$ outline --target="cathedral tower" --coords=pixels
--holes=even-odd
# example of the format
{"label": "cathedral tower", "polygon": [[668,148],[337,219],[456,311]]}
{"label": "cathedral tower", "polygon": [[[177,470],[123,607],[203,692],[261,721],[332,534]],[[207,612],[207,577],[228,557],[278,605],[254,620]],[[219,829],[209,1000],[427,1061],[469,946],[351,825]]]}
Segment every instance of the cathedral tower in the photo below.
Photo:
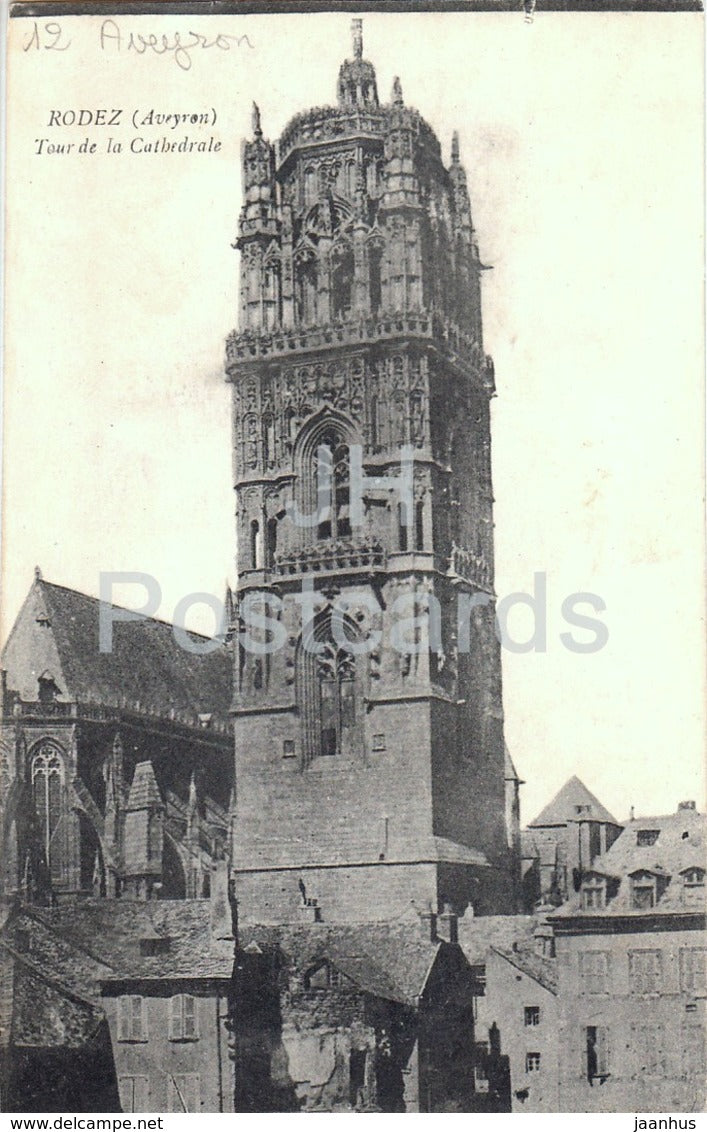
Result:
{"label": "cathedral tower", "polygon": [[361,22],[354,20],[353,57],[339,68],[336,107],[316,108],[294,116],[275,147],[266,138],[255,106],[251,139],[243,144],[243,200],[237,243],[241,263],[239,327],[227,341],[227,375],[233,389],[233,435],[237,525],[239,637],[235,695],[236,789],[234,832],[235,885],[242,917],[267,921],[320,917],[326,921],[384,919],[448,903],[461,912],[471,904],[480,912],[512,911],[512,862],[504,826],[504,759],[500,650],[494,631],[492,506],[489,403],[494,391],[493,367],[482,342],[479,256],[456,134],[446,162],[435,134],[417,111],[407,106],[397,77],[388,104],[380,104],[374,67],[363,58]]}

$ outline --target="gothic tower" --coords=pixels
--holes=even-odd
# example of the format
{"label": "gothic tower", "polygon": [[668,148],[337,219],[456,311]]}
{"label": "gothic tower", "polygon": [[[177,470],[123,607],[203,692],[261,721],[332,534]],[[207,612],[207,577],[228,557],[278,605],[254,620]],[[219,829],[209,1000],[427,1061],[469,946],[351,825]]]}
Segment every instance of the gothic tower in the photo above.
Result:
{"label": "gothic tower", "polygon": [[500,650],[494,631],[492,508],[489,403],[494,391],[493,366],[482,345],[479,256],[456,134],[447,165],[431,127],[406,103],[397,77],[389,104],[380,105],[374,68],[362,55],[361,21],[354,20],[353,57],[339,68],[337,106],[311,109],[291,119],[275,148],[264,136],[257,107],[253,114],[253,138],[243,144],[243,202],[236,245],[241,256],[240,325],[227,341],[227,374],[233,390],[234,479],[236,492],[239,637],[235,698],[236,790],[234,821],[234,876],[241,917],[274,922],[304,916],[328,921],[385,919],[439,905],[488,912],[512,911],[514,864],[504,828],[504,759]]}

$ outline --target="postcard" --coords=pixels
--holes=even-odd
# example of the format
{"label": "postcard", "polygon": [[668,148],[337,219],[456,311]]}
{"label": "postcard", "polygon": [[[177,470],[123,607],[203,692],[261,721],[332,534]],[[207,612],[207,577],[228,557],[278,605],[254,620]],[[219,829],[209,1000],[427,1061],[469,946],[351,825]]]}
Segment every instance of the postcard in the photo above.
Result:
{"label": "postcard", "polygon": [[2,1110],[15,1113],[584,1113],[691,1114],[705,1107],[704,555],[704,16],[698,3],[570,6],[523,4],[15,4],[8,19],[0,788],[3,996]]}

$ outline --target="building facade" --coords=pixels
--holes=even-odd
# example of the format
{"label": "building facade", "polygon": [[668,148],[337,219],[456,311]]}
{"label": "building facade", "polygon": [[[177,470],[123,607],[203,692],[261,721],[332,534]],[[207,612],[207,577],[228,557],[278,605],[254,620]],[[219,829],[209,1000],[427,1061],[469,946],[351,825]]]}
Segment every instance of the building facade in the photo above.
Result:
{"label": "building facade", "polygon": [[[359,920],[373,899],[381,916],[397,916],[411,904],[510,911],[514,900],[514,841],[504,826],[505,783],[500,647],[494,631],[492,506],[489,403],[494,391],[493,365],[483,348],[480,295],[481,265],[457,139],[445,160],[435,134],[417,111],[407,106],[397,77],[388,103],[380,103],[374,67],[364,59],[360,21],[354,21],[354,55],[340,67],[336,105],[295,115],[275,146],[265,138],[256,106],[252,138],[243,144],[243,195],[237,243],[241,256],[240,325],[227,342],[227,376],[233,387],[234,484],[236,490],[240,645],[235,678],[236,795],[234,864],[241,914],[275,922],[295,918],[303,898],[316,900],[325,919]],[[253,610],[269,618],[266,628],[254,628]]]}
{"label": "building facade", "polygon": [[705,928],[705,818],[688,802],[671,815],[631,821],[609,851],[584,875],[579,893],[549,918],[555,931],[560,1022],[559,1094],[565,1111],[648,1112],[703,1111],[705,1099],[705,1002],[707,998]]}

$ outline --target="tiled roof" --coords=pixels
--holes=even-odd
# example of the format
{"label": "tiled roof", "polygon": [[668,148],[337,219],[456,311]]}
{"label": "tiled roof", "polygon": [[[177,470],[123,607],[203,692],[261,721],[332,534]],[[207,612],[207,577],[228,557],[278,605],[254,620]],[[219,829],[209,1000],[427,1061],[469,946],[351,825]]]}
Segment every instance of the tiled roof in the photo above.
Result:
{"label": "tiled roof", "polygon": [[[588,789],[577,776],[572,776],[535,819],[529,823],[529,828],[564,825],[577,819],[602,821],[616,825],[620,824]],[[579,812],[577,807],[590,807]]]}
{"label": "tiled roof", "polygon": [[417,917],[389,923],[378,922],[360,925],[337,925],[315,924],[276,927],[257,925],[242,929],[240,943],[245,948],[256,943],[261,950],[278,950],[291,966],[302,973],[319,958],[327,958],[367,993],[409,1005],[415,1005],[425,986],[430,972],[443,943],[426,939]]}
{"label": "tiled roof", "polygon": [[537,922],[536,918],[528,915],[514,915],[470,916],[466,915],[458,921],[458,941],[471,965],[479,965],[484,963],[486,956],[491,948],[504,951],[513,949],[513,945],[521,941],[532,941],[534,928]]}
{"label": "tiled roof", "polygon": [[[228,650],[222,644],[214,651],[201,655],[187,651],[175,640],[172,624],[150,617],[113,623],[111,652],[99,651],[99,599],[37,577],[3,652],[17,664],[26,660],[17,654],[18,645],[12,641],[22,617],[35,621],[38,609],[45,615],[56,646],[61,675],[60,700],[114,707],[136,707],[196,725],[199,715],[211,714],[222,721],[227,719],[232,693],[232,661]],[[209,639],[197,633],[189,634],[198,645]],[[8,687],[12,690],[14,675],[10,664]]]}
{"label": "tiled roof", "polygon": [[128,811],[144,809],[150,806],[162,805],[162,800],[151,762],[146,760],[136,765],[129,793],[127,807]]}
{"label": "tiled roof", "polygon": [[491,949],[502,956],[510,963],[553,994],[557,994],[557,971],[556,960],[547,958],[538,954],[532,945],[523,940],[512,949],[496,947]]}
{"label": "tiled roof", "polygon": [[[10,942],[22,931],[29,931],[30,947],[27,958],[36,962],[50,975],[62,981],[68,988],[98,1004],[102,985],[111,981],[137,979],[229,979],[233,968],[233,939],[212,936],[210,900],[142,901],[91,899],[53,909],[23,908],[8,921],[2,935]],[[159,954],[141,955],[141,940],[153,940],[169,938],[169,949]]]}
{"label": "tiled roof", "polygon": [[[705,911],[685,904],[682,872],[691,868],[706,869],[706,848],[707,818],[695,810],[685,809],[669,815],[643,818],[630,821],[610,849],[593,863],[591,872],[619,880],[618,892],[603,908],[582,908],[581,893],[576,894],[551,917],[562,919],[581,913],[582,917],[599,918],[616,915],[633,917]],[[648,872],[667,882],[654,907],[645,910],[632,907],[631,876],[637,872]],[[648,830],[659,833],[653,844],[639,844],[639,832]]]}

